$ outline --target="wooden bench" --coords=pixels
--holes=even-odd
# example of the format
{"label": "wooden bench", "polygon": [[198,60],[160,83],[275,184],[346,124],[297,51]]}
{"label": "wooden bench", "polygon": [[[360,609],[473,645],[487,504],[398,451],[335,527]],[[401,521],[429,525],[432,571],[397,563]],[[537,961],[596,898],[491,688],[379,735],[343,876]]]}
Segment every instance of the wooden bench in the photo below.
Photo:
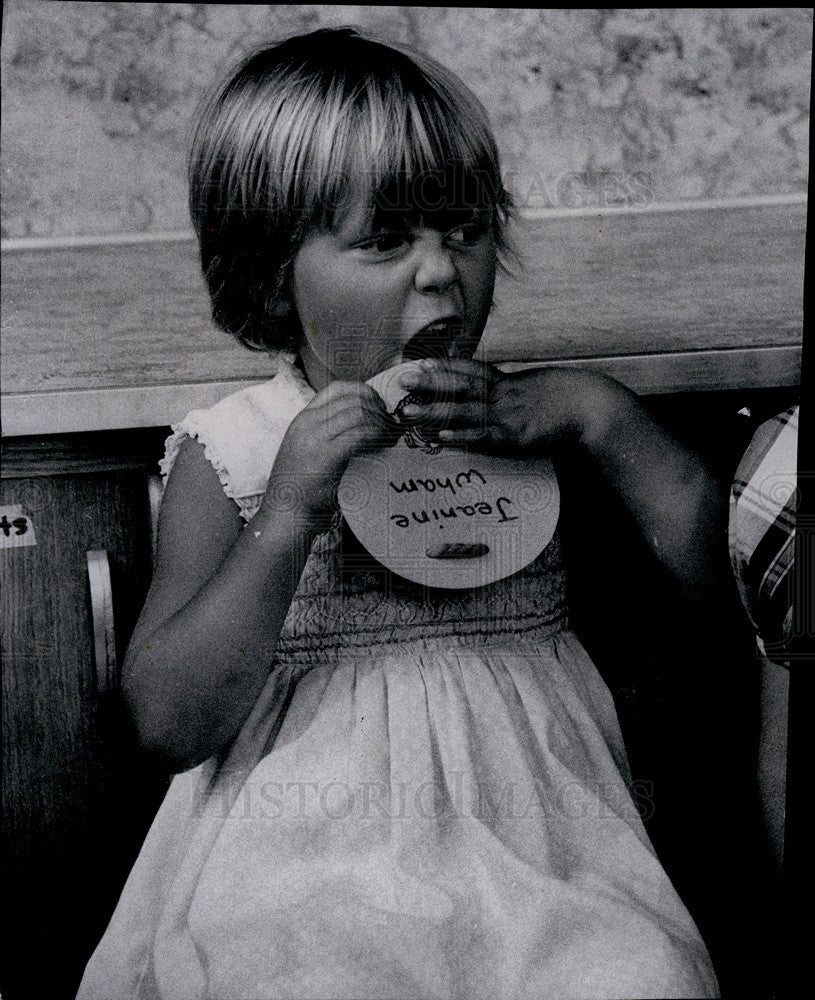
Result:
{"label": "wooden bench", "polygon": [[[522,220],[520,241],[525,267],[518,281],[501,281],[483,347],[486,359],[513,364],[557,361],[601,368],[642,394],[795,386],[799,378],[806,209],[805,199],[792,196],[741,203],[539,214]],[[234,389],[271,376],[275,367],[268,357],[245,350],[212,326],[193,239],[185,235],[110,241],[77,239],[71,244],[10,243],[3,249],[3,354],[2,377],[4,436],[15,436],[166,425],[195,406],[207,406]]]}

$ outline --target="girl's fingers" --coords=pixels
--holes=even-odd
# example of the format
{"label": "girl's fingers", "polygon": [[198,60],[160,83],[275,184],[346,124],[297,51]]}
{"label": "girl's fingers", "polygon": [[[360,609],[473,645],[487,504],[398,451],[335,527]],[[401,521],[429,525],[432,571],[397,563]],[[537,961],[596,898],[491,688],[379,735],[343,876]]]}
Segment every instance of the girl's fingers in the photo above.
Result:
{"label": "girl's fingers", "polygon": [[384,404],[380,397],[372,387],[364,383],[342,382],[333,382],[312,400],[306,408],[314,412],[337,412],[349,406],[360,406],[375,407],[384,409]]}
{"label": "girl's fingers", "polygon": [[409,423],[421,425],[429,424],[442,425],[446,428],[484,428],[486,420],[486,416],[483,402],[467,402],[451,405],[442,403],[426,404],[409,404],[402,408],[401,414]]}
{"label": "girl's fingers", "polygon": [[419,390],[437,395],[448,396],[464,395],[476,398],[486,398],[495,379],[494,371],[486,365],[462,359],[451,359],[443,362],[429,361],[426,367],[415,369],[400,376],[399,383],[408,391]]}
{"label": "girl's fingers", "polygon": [[331,384],[313,400],[309,403],[307,408],[314,412],[323,413],[339,413],[349,408],[360,407],[370,410],[386,410],[384,402],[376,391],[372,387],[362,383],[343,383],[337,382]]}
{"label": "girl's fingers", "polygon": [[374,426],[369,423],[359,423],[348,427],[334,438],[334,444],[354,453],[363,452],[367,450],[377,451],[383,447],[395,445],[402,433],[404,433],[404,428],[386,428]]}
{"label": "girl's fingers", "polygon": [[329,401],[312,411],[310,419],[303,426],[304,434],[311,439],[336,440],[356,428],[367,429],[371,437],[381,437],[384,443],[398,438],[398,423],[387,411],[383,403],[377,395],[376,400],[353,398],[337,399]]}
{"label": "girl's fingers", "polygon": [[444,442],[450,444],[462,444],[479,442],[483,443],[490,438],[490,432],[485,428],[460,428],[456,429],[446,428],[439,431],[438,437]]}

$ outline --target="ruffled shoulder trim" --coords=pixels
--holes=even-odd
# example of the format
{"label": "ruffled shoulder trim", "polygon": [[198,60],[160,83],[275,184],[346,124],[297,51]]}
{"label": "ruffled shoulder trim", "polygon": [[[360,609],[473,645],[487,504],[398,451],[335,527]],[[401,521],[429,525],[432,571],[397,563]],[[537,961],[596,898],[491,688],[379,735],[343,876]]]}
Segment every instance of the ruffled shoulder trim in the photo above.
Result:
{"label": "ruffled shoulder trim", "polygon": [[260,507],[277,451],[290,423],[315,395],[296,365],[292,355],[281,355],[278,373],[272,380],[234,393],[208,409],[193,410],[181,421],[172,425],[172,432],[165,442],[165,453],[158,465],[165,485],[184,440],[191,437],[203,445],[205,456],[215,470],[227,496],[235,501],[244,520],[248,522]]}

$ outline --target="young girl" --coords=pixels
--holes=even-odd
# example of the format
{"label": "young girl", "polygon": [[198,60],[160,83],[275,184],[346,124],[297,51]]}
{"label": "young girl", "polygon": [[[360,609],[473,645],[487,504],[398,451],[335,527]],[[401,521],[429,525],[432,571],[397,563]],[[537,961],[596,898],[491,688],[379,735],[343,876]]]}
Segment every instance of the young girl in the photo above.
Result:
{"label": "young girl", "polygon": [[434,591],[387,573],[354,545],[337,509],[337,484],[353,455],[393,444],[399,429],[366,379],[406,359],[427,358],[403,383],[416,401],[401,416],[437,427],[441,443],[526,457],[572,452],[589,459],[621,497],[649,545],[684,590],[699,595],[714,585],[710,557],[726,512],[716,488],[696,458],[650,421],[630,391],[597,373],[551,368],[508,375],[472,359],[490,311],[497,263],[506,258],[509,205],[484,109],[456,77],[429,59],[343,29],[294,37],[250,57],[211,101],[199,124],[191,160],[191,206],[216,323],[252,347],[279,353],[277,377],[187,416],[168,441],[155,577],[125,663],[124,690],[143,744],[178,771],[80,988],[80,998],[216,999],[715,997],[718,985],[699,933],[655,856],[632,799],[627,761],[610,693],[568,624],[558,537],[525,570],[482,588]]}

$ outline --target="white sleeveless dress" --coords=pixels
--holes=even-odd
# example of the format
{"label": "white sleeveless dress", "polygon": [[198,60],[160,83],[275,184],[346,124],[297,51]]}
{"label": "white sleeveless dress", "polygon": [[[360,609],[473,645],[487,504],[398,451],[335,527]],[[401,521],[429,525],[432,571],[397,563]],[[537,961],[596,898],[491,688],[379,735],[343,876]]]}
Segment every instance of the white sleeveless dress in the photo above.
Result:
{"label": "white sleeveless dress", "polygon": [[[632,796],[627,761],[610,693],[567,623],[558,536],[530,567],[508,579],[473,591],[433,591],[389,575],[354,545],[337,514],[330,529],[315,540],[284,626],[266,687],[234,743],[220,757],[175,777],[81,985],[79,1000],[300,1000],[370,998],[465,1000],[718,996],[716,978],[697,929],[654,854]],[[166,475],[185,436],[197,437],[247,522],[258,508],[278,445],[290,421],[314,394],[286,357],[273,381],[236,394],[207,411],[194,411],[173,431],[162,466]]]}

